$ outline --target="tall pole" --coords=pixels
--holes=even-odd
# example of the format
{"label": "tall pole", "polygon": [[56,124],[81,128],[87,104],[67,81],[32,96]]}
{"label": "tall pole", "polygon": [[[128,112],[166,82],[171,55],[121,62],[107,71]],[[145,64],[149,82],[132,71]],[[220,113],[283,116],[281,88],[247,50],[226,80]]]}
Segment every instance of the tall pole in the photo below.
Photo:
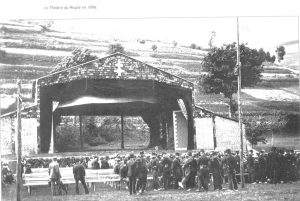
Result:
{"label": "tall pole", "polygon": [[21,154],[22,156],[21,149],[21,82],[19,79],[17,82],[17,169],[17,183],[16,185],[17,201],[19,201],[21,200],[20,193],[22,183],[21,172]]}
{"label": "tall pole", "polygon": [[82,128],[82,117],[83,116],[79,115],[79,122],[80,136],[80,149],[82,152],[83,148],[83,143]]}
{"label": "tall pole", "polygon": [[238,71],[238,95],[237,93],[238,101],[238,124],[240,136],[240,169],[241,187],[243,188],[245,187],[244,176],[243,153],[243,137],[242,120],[241,101],[241,69],[240,56],[239,37],[239,19],[237,16],[237,64],[236,64]]}
{"label": "tall pole", "polygon": [[123,113],[121,116],[121,149],[124,149],[124,130],[123,123],[124,125]]}

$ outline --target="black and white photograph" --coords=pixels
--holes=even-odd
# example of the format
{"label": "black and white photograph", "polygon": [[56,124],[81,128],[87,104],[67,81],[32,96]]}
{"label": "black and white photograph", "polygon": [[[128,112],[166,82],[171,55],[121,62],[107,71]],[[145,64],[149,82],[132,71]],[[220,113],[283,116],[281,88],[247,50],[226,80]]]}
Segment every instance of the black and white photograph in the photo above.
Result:
{"label": "black and white photograph", "polygon": [[293,201],[300,200],[300,154],[299,27],[299,16],[294,1],[280,2],[256,4],[258,0],[235,4],[236,0],[207,2],[197,1],[118,1],[44,1],[38,2],[26,3],[9,2],[2,7],[0,12],[6,14],[0,17],[0,122],[1,166],[1,200],[70,200],[74,201],[89,200],[138,200],[161,201],[202,200],[209,201],[232,200],[245,201],[286,200]]}

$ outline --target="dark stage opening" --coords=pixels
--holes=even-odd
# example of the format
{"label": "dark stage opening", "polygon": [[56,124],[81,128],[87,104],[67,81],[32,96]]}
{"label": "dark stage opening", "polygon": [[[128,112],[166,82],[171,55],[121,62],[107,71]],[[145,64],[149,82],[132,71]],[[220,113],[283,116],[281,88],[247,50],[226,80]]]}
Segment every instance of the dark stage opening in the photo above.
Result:
{"label": "dark stage opening", "polygon": [[86,151],[109,150],[116,150],[121,149],[123,144],[124,149],[145,149],[148,147],[150,139],[150,134],[148,125],[144,122],[142,118],[137,116],[127,116],[123,117],[119,116],[62,116],[60,122],[56,127],[55,134],[55,151],[58,152]]}

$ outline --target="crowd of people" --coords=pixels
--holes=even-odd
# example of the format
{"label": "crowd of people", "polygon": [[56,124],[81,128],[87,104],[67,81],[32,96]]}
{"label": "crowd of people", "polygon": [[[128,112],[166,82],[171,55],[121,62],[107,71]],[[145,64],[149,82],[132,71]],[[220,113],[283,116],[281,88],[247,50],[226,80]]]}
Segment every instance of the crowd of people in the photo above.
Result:
{"label": "crowd of people", "polygon": [[[95,169],[114,169],[115,173],[120,175],[121,180],[126,182],[130,194],[140,193],[144,193],[147,182],[147,175],[153,175],[152,185],[153,191],[162,190],[167,190],[171,188],[181,188],[189,191],[196,188],[196,191],[208,191],[209,183],[212,182],[214,190],[222,190],[224,182],[228,183],[229,190],[237,190],[240,179],[239,175],[240,171],[240,155],[238,151],[232,152],[229,148],[223,152],[225,153],[214,151],[205,152],[203,149],[198,152],[176,153],[157,153],[145,154],[143,151],[136,155],[132,153],[127,155],[102,156],[80,157],[71,157],[55,158],[55,161],[45,158],[24,158],[23,163],[24,173],[30,173],[32,168],[49,168],[50,182],[59,184],[59,179],[55,178],[51,179],[51,170],[55,170],[56,167],[73,167],[73,171],[76,182],[76,192],[79,193],[78,188],[78,180],[82,183],[87,194],[88,192],[84,179],[86,168]],[[259,183],[283,183],[297,181],[300,175],[300,153],[296,154],[293,150],[284,151],[273,147],[269,153],[262,151],[255,153],[251,149],[244,157],[244,170],[246,177],[246,182],[254,184]]]}

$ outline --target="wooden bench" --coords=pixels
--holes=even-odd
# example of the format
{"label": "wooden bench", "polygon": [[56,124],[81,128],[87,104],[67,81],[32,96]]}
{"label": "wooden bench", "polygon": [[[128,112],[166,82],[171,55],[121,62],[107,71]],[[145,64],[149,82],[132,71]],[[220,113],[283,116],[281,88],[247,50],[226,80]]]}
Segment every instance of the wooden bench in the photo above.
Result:
{"label": "wooden bench", "polygon": [[[94,192],[96,190],[95,187],[95,183],[104,183],[109,184],[113,187],[120,189],[121,185],[121,179],[119,175],[114,173],[114,169],[85,169],[86,173],[85,180],[87,184],[91,184],[93,188]],[[32,168],[32,173],[28,174],[23,174],[23,179],[24,183],[23,185],[28,187],[28,193],[31,194],[32,186],[43,186],[48,185],[49,178],[48,169],[49,168]],[[74,184],[75,182],[74,176],[73,173],[73,168],[71,167],[68,167],[64,168],[60,168],[61,177],[61,181],[68,186],[68,184]],[[148,181],[153,179],[151,174],[147,178]]]}
{"label": "wooden bench", "polygon": [[[85,179],[86,183],[91,183],[93,184],[93,188],[95,191],[95,187],[94,183],[120,182],[120,178],[119,175],[114,173],[113,169],[86,169],[86,174]],[[28,187],[28,193],[31,194],[31,187],[34,186],[39,186],[48,185],[49,178],[48,169],[49,168],[32,168],[32,173],[28,174],[23,174],[24,185],[23,183],[23,185]],[[75,183],[75,181],[73,173],[73,169],[72,167],[69,167],[65,168],[60,168],[61,177],[61,181],[66,185]]]}

